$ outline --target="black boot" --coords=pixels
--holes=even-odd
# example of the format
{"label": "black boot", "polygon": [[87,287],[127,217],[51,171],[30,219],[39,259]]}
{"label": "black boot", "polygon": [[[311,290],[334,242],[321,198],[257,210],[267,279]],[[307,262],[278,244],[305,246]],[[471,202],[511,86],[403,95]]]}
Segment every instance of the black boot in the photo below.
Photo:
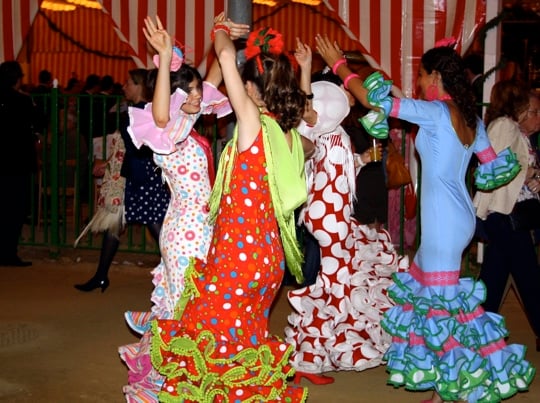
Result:
{"label": "black boot", "polygon": [[101,288],[103,293],[109,285],[108,272],[120,243],[119,239],[115,235],[108,231],[107,230],[104,234],[98,267],[95,274],[90,280],[83,284],[79,284],[73,285],[76,289],[87,292],[92,291],[97,288]]}

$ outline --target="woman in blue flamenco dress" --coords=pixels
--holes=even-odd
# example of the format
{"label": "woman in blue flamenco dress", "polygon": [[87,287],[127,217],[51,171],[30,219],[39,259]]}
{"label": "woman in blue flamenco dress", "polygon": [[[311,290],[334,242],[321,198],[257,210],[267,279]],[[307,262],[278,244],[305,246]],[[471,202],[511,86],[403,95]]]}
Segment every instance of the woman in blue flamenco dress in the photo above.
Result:
{"label": "woman in blue flamenco dress", "polygon": [[432,402],[464,400],[470,402],[497,402],[527,389],[536,371],[525,358],[525,347],[521,345],[506,345],[505,338],[509,335],[501,315],[484,311],[481,305],[487,295],[485,285],[470,278],[460,278],[460,266],[463,251],[472,239],[475,227],[475,211],[464,179],[474,151],[481,164],[475,173],[476,185],[481,189],[492,189],[512,179],[521,170],[514,155],[508,148],[496,156],[489,142],[483,123],[475,114],[474,96],[463,72],[462,60],[449,41],[426,52],[422,57],[417,82],[420,100],[388,97],[392,85],[379,73],[374,73],[363,82],[349,70],[337,44],[317,35],[317,48],[329,66],[339,63],[336,70],[342,79],[348,81],[351,92],[371,111],[361,121],[376,136],[384,136],[387,131],[386,117],[391,116],[417,124],[420,128],[415,143],[422,162],[421,195],[421,241],[409,272],[393,274],[394,283],[387,291],[396,305],[385,313],[382,325],[392,337],[392,344],[385,354],[390,385],[416,391],[433,390]]}

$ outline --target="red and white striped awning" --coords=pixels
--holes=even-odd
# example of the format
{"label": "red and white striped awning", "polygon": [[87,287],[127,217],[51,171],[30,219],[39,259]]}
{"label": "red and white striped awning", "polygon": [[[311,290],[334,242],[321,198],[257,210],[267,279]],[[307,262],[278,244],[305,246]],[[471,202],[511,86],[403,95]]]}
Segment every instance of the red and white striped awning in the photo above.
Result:
{"label": "red and white striped awning", "polygon": [[372,66],[383,71],[394,80],[394,84],[406,96],[413,96],[414,83],[420,59],[423,53],[434,46],[437,40],[447,37],[455,37],[458,41],[458,50],[464,52],[471,45],[476,33],[485,22],[485,0],[382,0],[378,1],[362,0],[323,0],[327,6],[338,13],[343,22],[343,28],[362,45],[364,54]]}
{"label": "red and white striped awning", "polygon": [[196,65],[200,65],[211,47],[209,34],[213,26],[213,20],[215,16],[224,10],[226,0],[156,0],[138,1],[136,5],[132,0],[101,0],[105,12],[109,13],[116,26],[116,30],[122,39],[129,43],[135,53],[134,57],[137,64],[142,67],[153,67],[152,58],[142,31],[144,17],[158,15],[169,32],[174,33],[175,39],[181,44],[186,46],[185,50],[186,58]]}
{"label": "red and white striped awning", "polygon": [[[312,8],[313,12],[303,6],[307,12],[288,14],[284,12],[274,14],[271,7],[253,5],[254,28],[257,24],[271,25],[293,41],[297,29],[306,42],[311,43],[315,33],[327,33],[342,43],[350,41],[364,54],[372,66],[381,70],[393,79],[395,85],[406,97],[413,94],[414,80],[421,55],[439,39],[452,36],[458,39],[460,48],[463,52],[471,44],[475,34],[485,19],[485,0],[323,0],[322,4]],[[131,47],[137,65],[147,67],[152,66],[151,58],[141,28],[146,15],[159,15],[168,29],[174,33],[177,40],[187,46],[186,57],[197,65],[204,63],[205,57],[211,46],[209,35],[215,15],[224,10],[227,0],[101,0],[105,12],[109,14],[119,37]],[[21,48],[38,9],[39,0],[2,0],[0,19],[2,23],[2,38],[0,52],[0,60],[14,59]]]}
{"label": "red and white striped awning", "polygon": [[[460,50],[465,51],[472,42],[475,34],[485,21],[485,0],[325,0],[318,6],[308,7],[290,3],[277,13],[273,7],[253,5],[253,18],[254,28],[266,25],[284,32],[289,47],[293,50],[295,37],[299,36],[309,44],[316,33],[327,33],[344,45],[357,46],[373,67],[380,69],[393,79],[396,87],[407,97],[413,94],[415,77],[421,55],[439,39],[452,36],[458,40]],[[193,51],[186,56],[199,66],[211,45],[208,33],[212,26],[214,16],[225,8],[226,0],[214,0],[195,1],[185,0],[174,1],[156,0],[140,1],[137,8],[128,0],[102,0],[104,7],[110,14],[120,33],[133,48],[141,65],[151,66],[151,61],[141,29],[142,21],[146,15],[160,15],[168,29],[174,32],[179,41],[190,46]]]}
{"label": "red and white striped awning", "polygon": [[0,17],[1,26],[0,57],[0,61],[15,60],[25,41],[39,8],[39,4],[42,0],[1,0]]}

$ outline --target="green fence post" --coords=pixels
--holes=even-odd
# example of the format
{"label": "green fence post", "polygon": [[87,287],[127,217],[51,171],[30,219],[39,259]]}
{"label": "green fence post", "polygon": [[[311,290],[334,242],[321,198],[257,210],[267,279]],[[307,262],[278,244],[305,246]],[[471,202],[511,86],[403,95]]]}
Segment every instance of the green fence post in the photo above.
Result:
{"label": "green fence post", "polygon": [[58,123],[58,88],[53,88],[51,91],[51,126],[50,124],[51,132],[50,167],[50,171],[51,207],[50,212],[51,220],[51,224],[50,228],[51,234],[49,246],[49,253],[55,257],[59,255],[60,251],[59,226],[59,203],[58,174],[59,170],[58,145],[59,140],[58,131],[59,128]]}

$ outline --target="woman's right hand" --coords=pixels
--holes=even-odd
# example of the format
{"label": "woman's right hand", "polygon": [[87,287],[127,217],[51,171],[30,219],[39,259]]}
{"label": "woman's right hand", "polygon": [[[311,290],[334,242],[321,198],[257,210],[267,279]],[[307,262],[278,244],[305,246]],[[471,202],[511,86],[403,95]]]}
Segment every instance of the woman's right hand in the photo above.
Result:
{"label": "woman's right hand", "polygon": [[294,55],[297,62],[301,69],[307,69],[311,73],[312,56],[312,52],[310,46],[302,42],[300,38],[296,38],[296,49]]}

